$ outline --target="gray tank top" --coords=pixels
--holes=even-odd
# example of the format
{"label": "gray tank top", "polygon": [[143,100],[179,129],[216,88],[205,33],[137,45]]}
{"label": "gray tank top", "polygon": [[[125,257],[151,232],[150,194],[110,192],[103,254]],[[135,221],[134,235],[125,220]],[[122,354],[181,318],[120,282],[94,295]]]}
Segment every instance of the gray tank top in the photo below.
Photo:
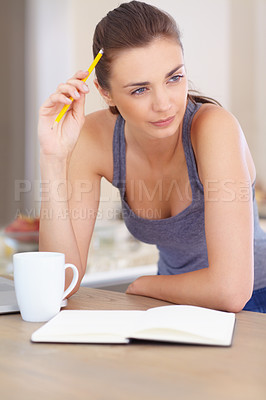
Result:
{"label": "gray tank top", "polygon": [[[208,267],[208,257],[205,233],[204,210],[204,191],[198,175],[196,163],[190,137],[191,124],[194,116],[200,107],[200,103],[194,104],[189,100],[184,117],[182,133],[182,139],[192,194],[192,200],[190,205],[182,211],[176,215],[165,219],[148,219],[140,217],[129,207],[125,197],[126,169],[126,147],[124,131],[125,120],[119,115],[115,125],[113,140],[113,161],[114,165],[113,176],[113,185],[119,189],[121,197],[123,218],[128,229],[134,237],[143,242],[156,245],[159,251],[158,273],[162,275],[179,274],[197,270]],[[254,183],[253,186],[254,222],[255,276],[254,289],[258,289],[266,286],[266,235],[259,225],[258,213],[255,198]]]}

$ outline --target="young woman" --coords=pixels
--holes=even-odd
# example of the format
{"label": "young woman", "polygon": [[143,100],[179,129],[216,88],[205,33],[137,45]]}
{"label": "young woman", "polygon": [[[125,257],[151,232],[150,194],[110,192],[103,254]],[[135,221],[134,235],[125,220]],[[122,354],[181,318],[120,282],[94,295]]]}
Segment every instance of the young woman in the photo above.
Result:
{"label": "young woman", "polygon": [[[40,250],[65,252],[67,261],[78,266],[81,280],[85,272],[87,256],[100,198],[100,181],[103,176],[120,190],[124,220],[130,232],[141,241],[156,244],[159,250],[158,275],[140,277],[128,287],[127,293],[148,296],[176,303],[194,305],[236,312],[244,308],[253,311],[266,312],[266,236],[260,228],[254,195],[255,167],[240,125],[232,115],[212,100],[189,94],[182,46],[177,26],[170,16],[154,7],[138,1],[133,1],[122,5],[107,14],[96,27],[93,44],[94,56],[102,47],[105,53],[97,66],[95,85],[110,108],[84,116],[85,95],[90,91],[82,81],[88,73],[80,71],[65,83],[61,84],[40,109],[39,128],[41,174],[45,190],[42,197],[40,234]],[[52,129],[56,117],[64,104],[69,104],[70,95],[74,101],[65,117]],[[67,284],[71,277],[66,276]]]}

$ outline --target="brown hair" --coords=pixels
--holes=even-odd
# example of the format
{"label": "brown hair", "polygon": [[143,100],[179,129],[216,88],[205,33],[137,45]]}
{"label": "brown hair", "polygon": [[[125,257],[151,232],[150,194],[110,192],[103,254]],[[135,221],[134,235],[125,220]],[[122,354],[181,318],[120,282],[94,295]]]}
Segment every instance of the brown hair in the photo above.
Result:
{"label": "brown hair", "polygon": [[[93,52],[94,58],[102,47],[104,50],[104,54],[101,60],[97,65],[95,69],[97,79],[100,86],[104,89],[109,90],[110,88],[109,81],[112,61],[118,52],[126,49],[146,46],[155,39],[161,37],[171,38],[177,41],[183,52],[183,47],[181,42],[179,29],[175,21],[170,15],[154,6],[138,1],[132,1],[130,2],[121,4],[119,7],[109,12],[97,25],[94,33],[93,42]],[[214,100],[189,94],[188,96],[192,101],[215,102]],[[117,107],[110,107],[110,111],[114,114],[119,114]]]}

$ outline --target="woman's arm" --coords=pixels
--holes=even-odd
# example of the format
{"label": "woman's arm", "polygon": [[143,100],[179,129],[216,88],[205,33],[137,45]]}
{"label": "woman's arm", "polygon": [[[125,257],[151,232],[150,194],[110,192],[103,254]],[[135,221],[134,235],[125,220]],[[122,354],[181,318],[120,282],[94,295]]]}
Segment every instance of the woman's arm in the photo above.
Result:
{"label": "woman's arm", "polygon": [[158,298],[180,304],[189,304],[236,312],[242,309],[251,296],[253,288],[253,215],[252,192],[253,171],[248,164],[246,154],[246,143],[241,128],[233,116],[226,111],[216,106],[207,106],[196,116],[192,126],[192,141],[197,161],[199,176],[204,187],[205,209],[205,227],[209,266],[200,270],[173,276],[141,277],[128,287],[127,293],[133,293]]}
{"label": "woman's arm", "polygon": [[[80,138],[71,158],[70,165],[57,160],[49,161],[41,155],[42,186],[44,190],[42,196],[40,219],[40,233],[39,250],[61,252],[65,254],[66,262],[75,264],[79,271],[79,280],[75,289],[70,295],[77,291],[86,270],[88,252],[97,213],[100,195],[100,176],[91,172],[89,168],[88,162],[83,162],[83,156],[84,152],[78,150],[85,141]],[[72,279],[72,270],[66,269],[66,287],[68,287]],[[88,168],[85,175],[86,166]],[[74,162],[79,159],[77,164]]]}
{"label": "woman's arm", "polygon": [[[82,128],[85,120],[84,111],[85,93],[89,91],[81,80],[88,72],[79,72],[65,84],[59,85],[57,91],[49,97],[40,110],[38,131],[40,143],[40,160],[42,187],[40,219],[40,230],[39,251],[53,251],[65,253],[66,261],[76,265],[79,271],[79,281],[72,294],[76,291],[85,272],[88,248],[96,216],[100,191],[100,178],[93,170],[93,153],[86,138],[89,136],[88,131]],[[60,122],[53,126],[56,117],[64,104],[68,104],[68,96],[72,96],[75,100],[71,105],[67,113]],[[89,192],[81,196],[82,181],[93,183]],[[85,207],[90,210],[91,219],[82,220]],[[66,286],[68,286],[72,278],[72,273],[67,271],[66,278]],[[78,159],[78,169],[76,165]]]}

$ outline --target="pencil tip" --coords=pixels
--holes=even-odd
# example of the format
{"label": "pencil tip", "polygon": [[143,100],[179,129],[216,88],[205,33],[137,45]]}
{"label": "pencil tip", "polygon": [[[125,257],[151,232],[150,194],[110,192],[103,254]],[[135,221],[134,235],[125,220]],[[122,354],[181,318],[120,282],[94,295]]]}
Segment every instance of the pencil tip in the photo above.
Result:
{"label": "pencil tip", "polygon": [[55,127],[57,123],[57,121],[55,121],[51,128],[52,131]]}

